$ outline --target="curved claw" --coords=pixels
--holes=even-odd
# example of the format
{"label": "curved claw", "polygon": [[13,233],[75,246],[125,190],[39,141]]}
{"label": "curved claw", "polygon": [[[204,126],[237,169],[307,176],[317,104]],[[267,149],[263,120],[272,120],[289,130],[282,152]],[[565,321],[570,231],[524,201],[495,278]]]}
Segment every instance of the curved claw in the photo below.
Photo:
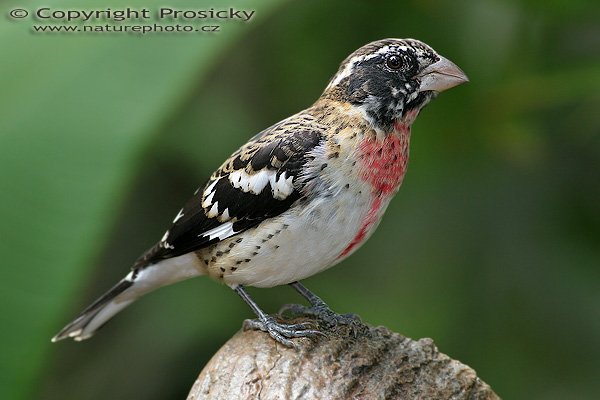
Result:
{"label": "curved claw", "polygon": [[290,338],[312,337],[325,334],[315,329],[309,329],[314,327],[312,323],[289,324],[278,323],[273,317],[268,317],[264,320],[257,319],[251,320],[245,320],[243,326],[244,330],[260,330],[268,333],[274,339],[285,346],[296,348],[296,345]]}
{"label": "curved claw", "polygon": [[360,317],[356,314],[338,314],[325,306],[315,306],[309,307],[298,304],[285,304],[280,308],[279,313],[289,312],[295,315],[301,315],[312,316],[317,318],[329,326],[342,325],[353,325],[362,323]]}

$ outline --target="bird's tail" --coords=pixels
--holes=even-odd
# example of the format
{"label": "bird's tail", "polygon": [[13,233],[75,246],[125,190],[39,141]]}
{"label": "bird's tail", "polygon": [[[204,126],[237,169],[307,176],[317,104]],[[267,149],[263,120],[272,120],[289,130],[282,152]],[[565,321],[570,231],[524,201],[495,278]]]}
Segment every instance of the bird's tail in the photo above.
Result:
{"label": "bird's tail", "polygon": [[111,318],[134,301],[140,295],[130,290],[134,284],[133,272],[118,283],[83,311],[80,315],[67,325],[57,334],[52,339],[52,343],[70,337],[77,341],[85,340],[90,337],[103,325]]}
{"label": "bird's tail", "polygon": [[159,287],[168,285],[186,279],[205,274],[204,270],[200,267],[200,261],[194,253],[188,254],[163,260],[155,264],[144,264],[136,266],[127,276],[87,308],[76,318],[61,330],[51,341],[55,342],[70,337],[77,341],[81,341],[90,337],[111,318],[141,296]]}

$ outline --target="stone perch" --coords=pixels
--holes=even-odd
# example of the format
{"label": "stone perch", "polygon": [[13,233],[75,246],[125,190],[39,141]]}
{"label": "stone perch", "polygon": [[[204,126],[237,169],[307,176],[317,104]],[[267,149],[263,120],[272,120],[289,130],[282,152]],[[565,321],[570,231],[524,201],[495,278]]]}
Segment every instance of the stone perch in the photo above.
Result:
{"label": "stone perch", "polygon": [[[499,398],[486,383],[479,379],[473,369],[439,352],[431,339],[426,338],[416,341],[393,332],[384,327],[371,327],[360,323],[354,326],[338,326],[328,329],[320,328],[327,336],[311,339],[295,339],[299,349],[286,348],[262,332],[246,330],[237,333],[216,353],[200,373],[189,393],[188,400],[213,399],[265,399],[415,399],[490,400]],[[292,322],[304,322],[313,320],[302,318]]]}

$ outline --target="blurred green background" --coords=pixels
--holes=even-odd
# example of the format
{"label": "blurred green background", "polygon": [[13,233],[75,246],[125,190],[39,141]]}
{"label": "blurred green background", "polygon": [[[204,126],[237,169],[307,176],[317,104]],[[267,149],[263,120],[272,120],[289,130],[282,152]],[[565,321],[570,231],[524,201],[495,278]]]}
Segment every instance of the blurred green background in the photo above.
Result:
{"label": "blurred green background", "polygon": [[[600,4],[587,1],[416,0],[408,1],[229,1],[225,5],[257,10],[251,23],[226,22],[219,34],[31,34],[32,19],[11,20],[6,13],[16,7],[32,10],[47,3],[24,1],[1,1],[0,38],[0,399],[183,399],[203,365],[252,313],[232,291],[207,279],[190,280],[155,292],[127,309],[88,342],[51,344],[48,339],[83,308],[122,277],[139,254],[159,239],[183,202],[234,149],[260,130],[313,103],[346,54],[370,41],[386,37],[418,37],[463,68],[472,82],[443,94],[422,112],[413,129],[410,167],[405,182],[374,237],[356,254],[337,267],[304,282],[338,311],[359,313],[368,323],[385,325],[413,338],[432,337],[443,352],[468,364],[505,399],[592,399],[600,395],[600,148]],[[292,289],[250,290],[263,308],[273,313],[284,303],[301,301]],[[86,9],[159,7],[162,0],[85,2]],[[215,1],[172,1],[171,7],[198,9],[225,4]],[[81,1],[53,1],[52,8],[83,8]]]}

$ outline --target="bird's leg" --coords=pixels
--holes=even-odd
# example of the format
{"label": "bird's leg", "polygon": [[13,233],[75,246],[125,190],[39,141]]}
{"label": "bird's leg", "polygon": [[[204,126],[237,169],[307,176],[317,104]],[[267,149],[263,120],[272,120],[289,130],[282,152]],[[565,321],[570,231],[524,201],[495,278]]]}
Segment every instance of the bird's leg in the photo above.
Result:
{"label": "bird's leg", "polygon": [[243,326],[244,330],[260,330],[268,333],[274,339],[280,343],[288,347],[296,347],[295,343],[290,338],[311,337],[319,335],[323,335],[319,330],[310,329],[314,327],[311,323],[289,324],[284,324],[277,321],[271,316],[264,313],[250,297],[240,284],[234,290],[251,308],[258,318],[253,320],[245,320]]}
{"label": "bird's leg", "polygon": [[286,304],[280,309],[280,313],[287,311],[299,315],[306,315],[313,316],[324,322],[329,326],[334,326],[338,324],[347,325],[353,325],[361,322],[357,314],[339,314],[331,310],[327,304],[322,299],[312,292],[299,282],[294,282],[289,284],[312,305],[307,307],[297,304]]}

